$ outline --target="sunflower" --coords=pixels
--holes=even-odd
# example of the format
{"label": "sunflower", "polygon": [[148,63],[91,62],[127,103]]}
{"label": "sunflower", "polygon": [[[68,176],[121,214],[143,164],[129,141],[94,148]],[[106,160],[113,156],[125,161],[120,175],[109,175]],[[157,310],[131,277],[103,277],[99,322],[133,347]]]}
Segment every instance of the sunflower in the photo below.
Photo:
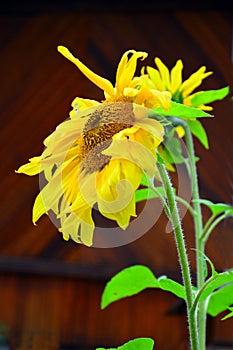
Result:
{"label": "sunflower", "polygon": [[[192,106],[192,100],[199,92],[192,93],[194,90],[201,85],[202,81],[207,77],[213,73],[211,72],[206,72],[206,67],[204,66],[200,67],[197,71],[192,74],[188,79],[183,81],[182,77],[182,73],[183,65],[182,60],[178,60],[175,65],[170,72],[164,63],[157,57],[155,59],[155,63],[159,69],[147,66],[147,71],[152,84],[153,88],[162,91],[169,91],[172,95],[172,100],[179,103],[189,106]],[[202,110],[212,110],[212,107],[203,104],[196,107]]]}
{"label": "sunflower", "polygon": [[[139,78],[133,78],[138,57],[145,58],[146,54],[131,50],[124,54],[120,62],[117,70],[115,87],[107,80],[97,75],[91,71],[77,59],[72,56],[66,48],[59,46],[59,51],[76,64],[81,71],[92,81],[104,91],[105,99],[102,103],[94,100],[76,98],[69,119],[59,125],[53,133],[44,140],[45,149],[40,156],[31,158],[27,164],[21,166],[17,172],[29,175],[41,174],[46,181],[36,199],[33,208],[33,224],[43,215],[53,213],[59,222],[59,230],[66,241],[70,238],[76,242],[91,246],[93,242],[93,236],[95,225],[92,215],[92,209],[96,205],[103,216],[115,221],[122,229],[126,229],[129,224],[131,217],[136,217],[135,192],[140,185],[143,174],[152,179],[157,174],[156,165],[157,156],[156,151],[163,139],[164,131],[162,124],[157,121],[148,118],[148,106],[155,105],[161,105],[165,108],[169,108],[169,94],[144,87]],[[128,59],[129,52],[133,55]]]}

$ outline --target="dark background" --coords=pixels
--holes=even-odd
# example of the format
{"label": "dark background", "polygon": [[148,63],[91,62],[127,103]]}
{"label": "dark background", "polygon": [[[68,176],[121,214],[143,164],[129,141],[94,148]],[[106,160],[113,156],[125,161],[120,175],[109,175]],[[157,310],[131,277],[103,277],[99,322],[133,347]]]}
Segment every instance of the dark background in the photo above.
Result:
{"label": "dark background", "polygon": [[[184,61],[184,79],[203,65],[215,73],[203,82],[201,89],[217,89],[229,85],[232,89],[232,10],[230,1],[222,1],[216,4],[209,1],[193,1],[185,3],[180,1],[135,2],[57,1],[7,1],[0,4],[1,86],[0,106],[1,110],[0,186],[1,200],[0,223],[0,324],[6,324],[9,330],[9,343],[12,349],[28,350],[55,349],[62,345],[69,345],[77,349],[117,346],[135,337],[152,336],[160,350],[187,350],[187,337],[184,307],[174,296],[164,292],[148,290],[135,297],[121,301],[100,312],[100,299],[105,283],[114,273],[127,266],[135,264],[144,264],[150,267],[157,276],[164,274],[180,282],[180,276],[173,236],[164,233],[167,221],[162,214],[151,230],[135,242],[118,248],[98,249],[84,247],[71,242],[65,242],[47,217],[42,217],[35,228],[31,221],[31,209],[39,187],[38,178],[15,174],[14,170],[33,156],[42,153],[42,141],[61,122],[68,116],[71,101],[76,96],[98,99],[103,99],[102,92],[90,82],[69,62],[56,51],[57,45],[63,44],[98,74],[114,82],[116,68],[122,54],[130,48],[150,53],[146,63],[152,65],[155,56],[160,57],[170,69],[178,58]],[[203,121],[209,138],[210,150],[206,150],[195,140],[196,153],[200,158],[198,165],[200,189],[202,197],[217,202],[232,204],[232,93],[225,100],[213,103],[215,119]],[[233,257],[232,219],[228,219],[216,228],[207,246],[207,253],[219,271],[232,267]],[[221,315],[214,319],[208,318],[208,343],[233,345],[232,320],[220,321]],[[192,220],[187,213],[183,221],[193,277],[195,281],[194,245]],[[153,204],[148,210],[148,218],[153,216]],[[210,213],[204,209],[204,220]]]}

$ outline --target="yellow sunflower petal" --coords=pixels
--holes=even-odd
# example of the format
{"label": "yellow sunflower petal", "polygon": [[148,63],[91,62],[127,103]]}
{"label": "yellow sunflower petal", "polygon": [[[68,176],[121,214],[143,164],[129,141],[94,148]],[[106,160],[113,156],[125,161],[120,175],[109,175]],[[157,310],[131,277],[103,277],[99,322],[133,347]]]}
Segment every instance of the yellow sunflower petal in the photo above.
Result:
{"label": "yellow sunflower petal", "polygon": [[93,242],[93,235],[95,226],[91,216],[91,208],[87,208],[82,214],[83,219],[80,219],[79,215],[76,214],[78,213],[73,212],[63,220],[61,222],[61,226],[59,230],[63,234],[63,238],[68,241],[69,237],[77,243],[81,243],[87,246],[91,246]]}
{"label": "yellow sunflower petal", "polygon": [[117,196],[116,185],[121,179],[120,166],[120,162],[115,160],[111,160],[100,172],[96,174],[96,189],[98,197],[98,203],[100,198],[103,202],[107,202],[111,203],[116,201]]}
{"label": "yellow sunflower petal", "polygon": [[124,87],[123,93],[125,97],[128,97],[133,98],[137,95],[139,90],[135,88],[130,87],[126,87],[125,89]]}
{"label": "yellow sunflower petal", "polygon": [[44,204],[44,203],[41,192],[37,195],[37,196],[34,203],[33,207],[32,216],[32,221],[35,226],[36,224],[36,223],[38,220],[43,214],[47,213],[47,210]]}
{"label": "yellow sunflower petal", "polygon": [[95,183],[96,173],[94,173],[86,175],[85,173],[81,173],[81,174],[76,173],[76,178],[78,189],[76,196],[76,198],[74,198],[71,206],[71,210],[77,212],[83,210],[83,208],[88,207],[92,207],[96,201],[96,196]]}
{"label": "yellow sunflower petal", "polygon": [[185,135],[185,131],[183,127],[181,126],[177,126],[175,129],[179,137],[180,138],[181,138]]}
{"label": "yellow sunflower petal", "polygon": [[147,117],[149,113],[149,109],[143,106],[137,104],[133,104],[133,112],[136,120],[144,120],[149,118],[145,118]]}
{"label": "yellow sunflower petal", "polygon": [[117,222],[118,226],[125,230],[129,224],[131,217],[136,217],[136,211],[135,196],[133,193],[133,196],[131,200],[127,206],[123,209],[121,211],[112,213],[106,212],[100,210],[101,214],[106,217]]}
{"label": "yellow sunflower petal", "polygon": [[131,183],[133,187],[134,191],[139,187],[141,181],[142,175],[142,170],[135,164],[127,160],[123,159],[122,159],[120,163],[121,169],[121,177],[125,179]]}
{"label": "yellow sunflower petal", "polygon": [[[116,85],[117,93],[119,94],[123,94],[124,87],[128,87],[134,75],[136,70],[137,61],[140,57],[142,60],[146,58],[148,54],[145,52],[138,52],[134,50],[128,50],[128,51],[124,53],[119,63],[116,75]],[[128,58],[128,54],[132,54],[132,55],[129,60]]]}
{"label": "yellow sunflower petal", "polygon": [[[102,153],[110,156],[115,159],[125,159],[130,161],[144,171],[148,176],[148,177],[152,177],[154,173],[155,169],[155,165],[156,159],[155,155],[146,147],[138,142],[128,139],[127,136],[130,137],[130,134],[125,134],[127,138],[123,139],[114,139],[109,147],[105,150]],[[120,137],[125,137],[122,133]],[[129,130],[131,129],[126,129]],[[119,136],[120,132],[118,135]]]}
{"label": "yellow sunflower petal", "polygon": [[143,105],[147,106],[147,102],[151,100],[149,99],[153,96],[150,89],[144,86],[143,86],[139,89],[137,89],[137,92],[135,96],[134,103],[140,105],[144,106]]}
{"label": "yellow sunflower petal", "polygon": [[71,163],[69,162],[65,162],[58,167],[48,183],[43,187],[40,193],[45,207],[49,210],[51,209],[58,216],[60,212],[60,202],[65,193],[69,193],[69,191],[75,183],[75,176],[77,173],[76,169],[77,167],[76,165]]}
{"label": "yellow sunflower petal", "polygon": [[19,169],[14,172],[18,173],[22,173],[31,176],[35,175],[39,173],[43,170],[41,166],[41,156],[37,156],[29,159],[29,163],[27,163],[21,166],[20,167]]}
{"label": "yellow sunflower petal", "polygon": [[156,108],[160,106],[161,106],[165,109],[163,110],[168,110],[171,106],[171,93],[168,91],[163,91],[151,90],[151,91],[153,95],[152,95],[150,103],[152,104],[152,108]]}
{"label": "yellow sunflower petal", "polygon": [[199,68],[199,70],[192,74],[188,79],[183,82],[180,88],[181,93],[182,91],[183,97],[184,97],[188,96],[191,92],[201,84],[203,79],[204,79],[213,73],[214,72],[205,72],[206,68],[207,67],[203,66]]}
{"label": "yellow sunflower petal", "polygon": [[140,142],[146,146],[148,145],[148,140],[150,135],[153,140],[153,148],[157,148],[159,144],[163,141],[164,131],[164,129],[161,123],[156,120],[146,118],[143,120],[138,120],[135,122],[135,126],[147,132],[148,133],[142,134],[142,131],[137,133],[135,139],[137,141],[139,141],[140,134],[142,137],[142,141]]}
{"label": "yellow sunflower petal", "polygon": [[92,71],[82,63],[79,59],[75,58],[72,54],[66,47],[62,46],[58,46],[58,52],[59,52],[65,57],[76,65],[85,76],[97,86],[108,93],[109,95],[113,95],[114,93],[113,87],[110,81],[106,79],[101,77]]}
{"label": "yellow sunflower petal", "polygon": [[157,66],[160,73],[162,79],[165,85],[165,88],[162,90],[170,90],[170,76],[169,71],[165,64],[157,57],[155,59],[155,63]]}
{"label": "yellow sunflower petal", "polygon": [[204,104],[200,105],[199,104],[198,108],[204,111],[212,111],[213,109],[213,107],[212,106],[202,105]]}
{"label": "yellow sunflower petal", "polygon": [[[78,118],[69,119],[63,122],[56,127],[55,131],[51,134],[44,140],[44,144],[46,148],[43,153],[44,156],[47,156],[53,153],[59,153],[64,149],[68,150],[72,144],[80,135],[87,120],[87,114],[83,114],[81,111]],[[90,111],[90,107],[84,112]],[[97,107],[92,107],[93,111]]]}
{"label": "yellow sunflower petal", "polygon": [[97,180],[98,206],[100,213],[108,218],[116,221],[120,227],[125,229],[128,225],[131,216],[136,216],[135,207],[135,202],[134,193],[140,184],[142,175],[142,171],[138,166],[127,160],[123,159],[113,159],[97,176]]}
{"label": "yellow sunflower petal", "polygon": [[179,59],[176,63],[176,65],[172,68],[170,76],[171,81],[170,90],[173,95],[177,90],[178,90],[182,83],[182,74],[183,64],[181,60]]}
{"label": "yellow sunflower petal", "polygon": [[96,188],[98,195],[98,202],[101,197],[101,199],[108,210],[104,209],[109,212],[116,212],[127,206],[132,197],[132,195],[139,185],[141,180],[142,174],[142,170],[138,166],[131,162],[127,160],[123,159],[112,159],[106,167],[97,175],[96,180]]}
{"label": "yellow sunflower petal", "polygon": [[[199,93],[198,91],[197,93],[191,94],[193,95],[188,95],[187,97],[183,99],[183,102],[185,105],[192,106],[192,102],[191,104],[192,99],[195,95]],[[208,106],[203,104],[199,105],[196,107],[201,110],[208,111],[212,111],[213,109],[213,107],[212,106]]]}
{"label": "yellow sunflower petal", "polygon": [[161,91],[162,91],[166,90],[166,86],[165,82],[162,78],[158,70],[152,67],[148,66],[147,69],[147,71],[152,82],[153,82],[154,88],[155,89]]}
{"label": "yellow sunflower petal", "polygon": [[71,105],[73,108],[73,109],[69,114],[71,118],[79,117],[80,115],[80,111],[84,111],[86,109],[94,106],[98,106],[100,104],[99,102],[95,100],[87,99],[76,97],[73,101]]}

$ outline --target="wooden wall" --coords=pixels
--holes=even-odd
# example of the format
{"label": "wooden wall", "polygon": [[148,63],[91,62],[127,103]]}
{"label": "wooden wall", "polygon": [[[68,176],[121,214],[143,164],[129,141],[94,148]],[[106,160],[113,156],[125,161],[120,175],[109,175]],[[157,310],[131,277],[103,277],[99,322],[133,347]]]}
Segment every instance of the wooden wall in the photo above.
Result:
{"label": "wooden wall", "polygon": [[[47,217],[43,217],[35,228],[31,222],[31,208],[38,189],[38,179],[17,175],[13,172],[30,157],[42,152],[42,141],[56,126],[67,117],[72,99],[76,96],[102,99],[102,93],[82,75],[76,68],[57,53],[56,46],[62,44],[68,47],[91,68],[101,75],[113,81],[116,67],[123,52],[131,48],[148,51],[149,55],[147,63],[152,65],[154,56],[159,56],[171,68],[179,57],[184,60],[184,76],[186,77],[203,65],[215,73],[203,83],[203,89],[220,88],[232,84],[232,12],[230,8],[205,6],[204,10],[198,7],[166,5],[162,2],[139,6],[104,6],[105,2],[88,7],[87,2],[56,2],[26,2],[10,7],[5,2],[0,14],[1,75],[1,90],[0,105],[1,109],[0,152],[1,156],[0,267],[0,322],[9,326],[10,342],[12,350],[57,350],[60,344],[72,345],[75,349],[88,347],[93,350],[97,346],[117,346],[134,337],[151,336],[160,350],[187,350],[187,336],[184,306],[172,295],[156,291],[148,290],[133,298],[124,300],[104,310],[100,311],[100,297],[105,283],[110,276],[124,267],[140,263],[150,266],[157,276],[165,274],[180,281],[180,277],[173,237],[164,233],[166,218],[162,215],[146,235],[129,245],[112,249],[94,249],[78,246],[72,242],[65,243]],[[210,141],[210,152],[195,141],[195,146],[200,159],[198,164],[201,195],[215,202],[232,202],[232,101],[228,98],[223,101],[214,104],[215,119],[204,121]],[[206,251],[219,271],[232,267],[233,238],[231,218],[216,229]],[[232,320],[221,322],[220,317],[208,321],[208,343],[233,343]],[[192,225],[190,216],[185,216],[184,227],[188,233],[187,244],[189,249],[193,247]],[[191,267],[195,281],[194,253],[190,250]],[[153,215],[154,206],[148,209],[148,219]],[[205,219],[209,212],[204,212]]]}

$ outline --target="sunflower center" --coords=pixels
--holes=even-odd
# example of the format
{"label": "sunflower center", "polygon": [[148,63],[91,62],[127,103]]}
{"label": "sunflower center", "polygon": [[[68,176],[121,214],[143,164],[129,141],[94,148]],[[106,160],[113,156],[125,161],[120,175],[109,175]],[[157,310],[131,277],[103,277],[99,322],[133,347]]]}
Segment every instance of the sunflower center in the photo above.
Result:
{"label": "sunflower center", "polygon": [[132,126],[134,121],[133,105],[131,103],[123,102],[116,102],[114,103],[103,103],[90,115],[81,135],[80,149],[80,153],[82,156],[82,162],[81,169],[85,171],[85,173],[92,173],[96,171],[99,171],[110,161],[111,157],[103,154],[101,152],[110,146],[113,136],[122,130]]}

